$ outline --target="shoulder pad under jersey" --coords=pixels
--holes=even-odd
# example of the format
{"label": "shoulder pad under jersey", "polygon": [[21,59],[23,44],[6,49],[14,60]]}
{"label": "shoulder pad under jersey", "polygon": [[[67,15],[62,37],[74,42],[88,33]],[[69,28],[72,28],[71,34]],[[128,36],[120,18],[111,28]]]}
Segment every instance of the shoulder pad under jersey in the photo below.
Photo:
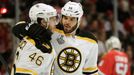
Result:
{"label": "shoulder pad under jersey", "polygon": [[88,31],[80,31],[77,35],[76,33],[77,36],[89,38],[95,40],[97,43],[97,39],[94,34]]}

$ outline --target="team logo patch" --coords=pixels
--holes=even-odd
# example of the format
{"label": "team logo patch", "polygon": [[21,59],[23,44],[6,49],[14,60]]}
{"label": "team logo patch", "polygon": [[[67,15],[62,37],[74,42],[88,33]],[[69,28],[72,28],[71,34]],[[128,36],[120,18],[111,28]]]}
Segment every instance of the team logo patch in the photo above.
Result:
{"label": "team logo patch", "polygon": [[57,61],[60,68],[60,70],[61,68],[64,72],[71,73],[75,71],[79,68],[81,61],[81,54],[78,49],[77,49],[73,47],[66,47],[68,48],[64,48],[63,51],[62,49],[58,56]]}
{"label": "team logo patch", "polygon": [[60,44],[66,43],[65,42],[63,38],[64,36],[62,34],[61,36],[57,38],[57,42]]}

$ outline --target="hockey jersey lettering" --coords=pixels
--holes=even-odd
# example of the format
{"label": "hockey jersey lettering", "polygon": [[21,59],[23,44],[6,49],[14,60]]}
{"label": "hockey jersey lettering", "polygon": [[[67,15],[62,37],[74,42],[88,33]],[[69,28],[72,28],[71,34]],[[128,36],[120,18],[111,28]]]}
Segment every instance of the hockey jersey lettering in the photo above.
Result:
{"label": "hockey jersey lettering", "polygon": [[55,56],[55,52],[53,49],[51,53],[44,53],[40,50],[35,47],[35,43],[34,40],[29,38],[30,37],[25,37],[21,42],[18,48],[17,47],[16,55],[17,53],[16,58],[16,59],[14,63],[15,65],[15,73],[23,74],[36,75],[49,75],[51,74],[51,70],[52,66]]}

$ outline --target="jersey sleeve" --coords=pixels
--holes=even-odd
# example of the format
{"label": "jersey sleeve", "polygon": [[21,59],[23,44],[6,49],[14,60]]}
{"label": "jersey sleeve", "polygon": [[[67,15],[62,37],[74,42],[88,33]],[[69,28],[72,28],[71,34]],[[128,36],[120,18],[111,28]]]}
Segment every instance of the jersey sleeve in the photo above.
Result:
{"label": "jersey sleeve", "polygon": [[18,38],[19,38],[21,41],[26,34],[27,36],[27,30],[25,28],[27,25],[28,24],[24,21],[20,22],[18,22],[12,29],[12,33]]}
{"label": "jersey sleeve", "polygon": [[[89,53],[87,57],[86,58],[85,64],[83,68],[83,74],[96,75],[98,75],[97,60],[98,56],[98,44],[97,43],[93,44],[94,45],[90,48],[86,48],[89,49],[90,52]],[[88,45],[87,47],[89,47]],[[91,44],[90,43],[90,45],[91,45]]]}
{"label": "jersey sleeve", "polygon": [[110,61],[114,59],[111,57],[109,57],[111,56],[107,54],[104,56],[103,57],[100,62],[99,61],[98,67],[101,72],[106,75],[112,75],[110,74],[114,71],[112,71],[114,67],[113,64],[114,66],[114,61]]}

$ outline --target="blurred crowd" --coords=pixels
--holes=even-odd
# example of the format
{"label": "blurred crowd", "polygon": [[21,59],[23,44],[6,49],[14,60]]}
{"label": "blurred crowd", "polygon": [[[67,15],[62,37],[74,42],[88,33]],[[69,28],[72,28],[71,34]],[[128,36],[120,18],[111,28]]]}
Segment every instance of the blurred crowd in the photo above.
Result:
{"label": "blurred crowd", "polygon": [[[81,31],[89,31],[91,32],[97,37],[99,46],[99,57],[98,61],[107,51],[105,47],[105,42],[110,36],[114,35],[114,31],[117,29],[119,39],[121,40],[122,46],[122,51],[126,52],[127,56],[128,54],[129,62],[133,71],[130,72],[134,72],[134,0],[117,0],[118,4],[117,12],[118,16],[117,17],[118,19],[115,26],[114,15],[114,0],[72,0],[70,1],[80,2],[83,6],[84,11],[84,15],[80,26]],[[20,20],[30,21],[29,20],[28,13],[29,9],[33,4],[41,2],[52,5],[53,7],[57,9],[58,13],[60,14],[61,7],[67,2],[70,0],[19,0],[20,6],[19,5],[20,11]],[[5,25],[5,24],[0,23],[0,52],[4,57],[7,61],[7,62],[11,61],[11,58],[8,57],[12,54],[11,50],[13,49],[11,46],[11,35],[10,29],[8,24]],[[2,66],[0,66],[0,73],[3,71]],[[13,18],[15,18],[14,16]]]}
{"label": "blurred crowd", "polygon": [[[4,22],[0,23],[0,54],[3,58],[4,56],[5,63],[6,61],[8,65],[4,65],[2,62],[3,61],[0,61],[0,75],[4,75],[6,73],[5,69],[6,71],[6,66],[13,64],[12,63],[13,58],[12,58],[13,44],[13,40],[11,31],[11,27],[8,23]],[[3,60],[2,59],[1,57],[0,60]]]}

